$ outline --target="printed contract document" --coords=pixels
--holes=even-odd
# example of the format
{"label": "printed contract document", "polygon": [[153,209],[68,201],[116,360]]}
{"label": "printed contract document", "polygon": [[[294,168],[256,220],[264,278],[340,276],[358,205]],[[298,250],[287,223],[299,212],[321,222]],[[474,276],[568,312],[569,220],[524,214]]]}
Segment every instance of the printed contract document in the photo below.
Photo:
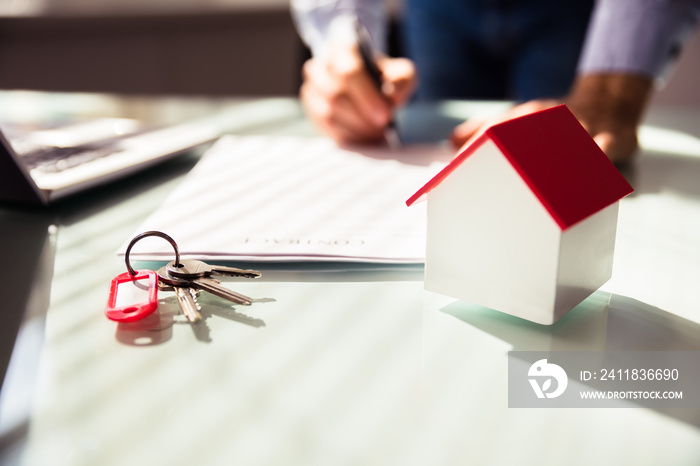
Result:
{"label": "printed contract document", "polygon": [[[451,150],[436,145],[410,146],[395,152],[387,148],[357,147],[340,147],[328,139],[262,136],[225,136],[215,143],[157,211],[144,222],[136,233],[157,229],[168,234],[178,243],[182,257],[207,260],[286,261],[339,261],[393,263],[422,263],[424,258],[426,222],[425,202],[408,208],[404,201],[443,167],[454,155]],[[130,254],[131,260],[170,260],[175,256],[169,243],[156,239],[138,242]],[[126,247],[124,243],[119,253],[124,254]]]}

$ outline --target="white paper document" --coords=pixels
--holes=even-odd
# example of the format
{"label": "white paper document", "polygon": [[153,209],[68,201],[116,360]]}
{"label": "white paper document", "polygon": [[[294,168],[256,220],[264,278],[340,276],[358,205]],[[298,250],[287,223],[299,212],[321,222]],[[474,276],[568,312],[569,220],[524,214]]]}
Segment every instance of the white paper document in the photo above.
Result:
{"label": "white paper document", "polygon": [[[207,260],[284,261],[337,261],[395,263],[423,263],[425,248],[425,203],[407,207],[405,201],[448,163],[454,154],[450,149],[435,145],[411,146],[398,151],[385,148],[341,148],[329,139],[262,136],[224,136],[212,147],[161,206],[141,226],[135,234],[150,230],[159,230],[168,234],[178,243],[182,257]],[[175,256],[171,246],[160,238],[148,238],[136,244],[129,255],[131,260],[170,260]],[[125,254],[126,242],[118,253]]]}

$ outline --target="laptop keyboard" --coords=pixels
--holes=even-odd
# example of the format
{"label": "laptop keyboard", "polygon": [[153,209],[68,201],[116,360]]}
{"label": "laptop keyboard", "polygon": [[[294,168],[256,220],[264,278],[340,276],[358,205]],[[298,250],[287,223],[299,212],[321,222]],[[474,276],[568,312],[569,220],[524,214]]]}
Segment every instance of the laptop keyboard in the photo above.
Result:
{"label": "laptop keyboard", "polygon": [[43,130],[21,123],[15,126],[0,123],[2,130],[0,137],[6,141],[37,188],[48,193],[55,199],[130,173],[214,139],[221,134],[220,124],[213,120],[206,120],[162,127],[153,127],[134,120],[112,119],[107,118],[75,124],[66,130],[64,126]]}
{"label": "laptop keyboard", "polygon": [[71,147],[42,146],[33,148],[30,152],[19,154],[26,165],[31,170],[36,169],[45,172],[59,172],[93,160],[115,154],[121,152],[120,141],[116,140],[109,140],[100,142]]}
{"label": "laptop keyboard", "polygon": [[143,124],[135,120],[112,118],[97,118],[93,119],[37,122],[37,124],[27,123],[0,122],[0,127],[16,153],[23,161],[26,167],[32,172],[55,173],[101,158],[123,152],[123,139],[139,134],[148,130]]}

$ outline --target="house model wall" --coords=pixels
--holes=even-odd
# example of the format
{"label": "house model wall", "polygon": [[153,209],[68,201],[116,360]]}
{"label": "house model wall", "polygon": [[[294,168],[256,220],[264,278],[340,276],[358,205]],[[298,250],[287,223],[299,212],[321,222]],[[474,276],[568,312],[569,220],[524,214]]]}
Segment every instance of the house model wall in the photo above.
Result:
{"label": "house model wall", "polygon": [[461,153],[442,171],[408,201],[409,205],[427,194],[428,211],[425,277],[425,288],[542,324],[553,324],[611,277],[619,200],[633,190],[565,106],[560,106],[494,126]]}

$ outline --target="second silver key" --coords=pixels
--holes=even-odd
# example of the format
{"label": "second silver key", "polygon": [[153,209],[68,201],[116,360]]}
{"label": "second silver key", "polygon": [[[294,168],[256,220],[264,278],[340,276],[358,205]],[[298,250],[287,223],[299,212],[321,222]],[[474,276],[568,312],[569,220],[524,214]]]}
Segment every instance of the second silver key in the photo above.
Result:
{"label": "second silver key", "polygon": [[173,286],[165,283],[160,276],[158,286],[160,291],[172,291],[176,293],[177,300],[180,305],[182,312],[191,323],[196,323],[202,320],[200,312],[201,309],[196,300],[197,289],[187,288],[177,286]]}
{"label": "second silver key", "polygon": [[196,279],[187,281],[188,285],[187,286],[205,291],[238,304],[247,305],[252,304],[252,299],[249,297],[231,290],[222,286],[220,281],[216,279],[205,277],[201,277]]}
{"label": "second silver key", "polygon": [[175,287],[193,288],[208,292],[238,304],[248,305],[252,304],[252,299],[246,296],[228,289],[220,285],[220,281],[212,278],[202,277],[191,279],[176,277],[169,273],[166,265],[157,271],[160,280],[166,284]]}
{"label": "second silver key", "polygon": [[173,276],[189,279],[193,279],[197,277],[210,277],[213,275],[219,275],[232,277],[253,278],[257,278],[262,275],[260,271],[251,269],[242,269],[231,267],[209,264],[203,261],[197,260],[181,260],[177,266],[174,260],[167,264],[167,270]]}
{"label": "second silver key", "polygon": [[202,320],[202,317],[200,313],[200,308],[195,299],[192,288],[174,287],[178,301],[185,316],[191,323],[196,323]]}

